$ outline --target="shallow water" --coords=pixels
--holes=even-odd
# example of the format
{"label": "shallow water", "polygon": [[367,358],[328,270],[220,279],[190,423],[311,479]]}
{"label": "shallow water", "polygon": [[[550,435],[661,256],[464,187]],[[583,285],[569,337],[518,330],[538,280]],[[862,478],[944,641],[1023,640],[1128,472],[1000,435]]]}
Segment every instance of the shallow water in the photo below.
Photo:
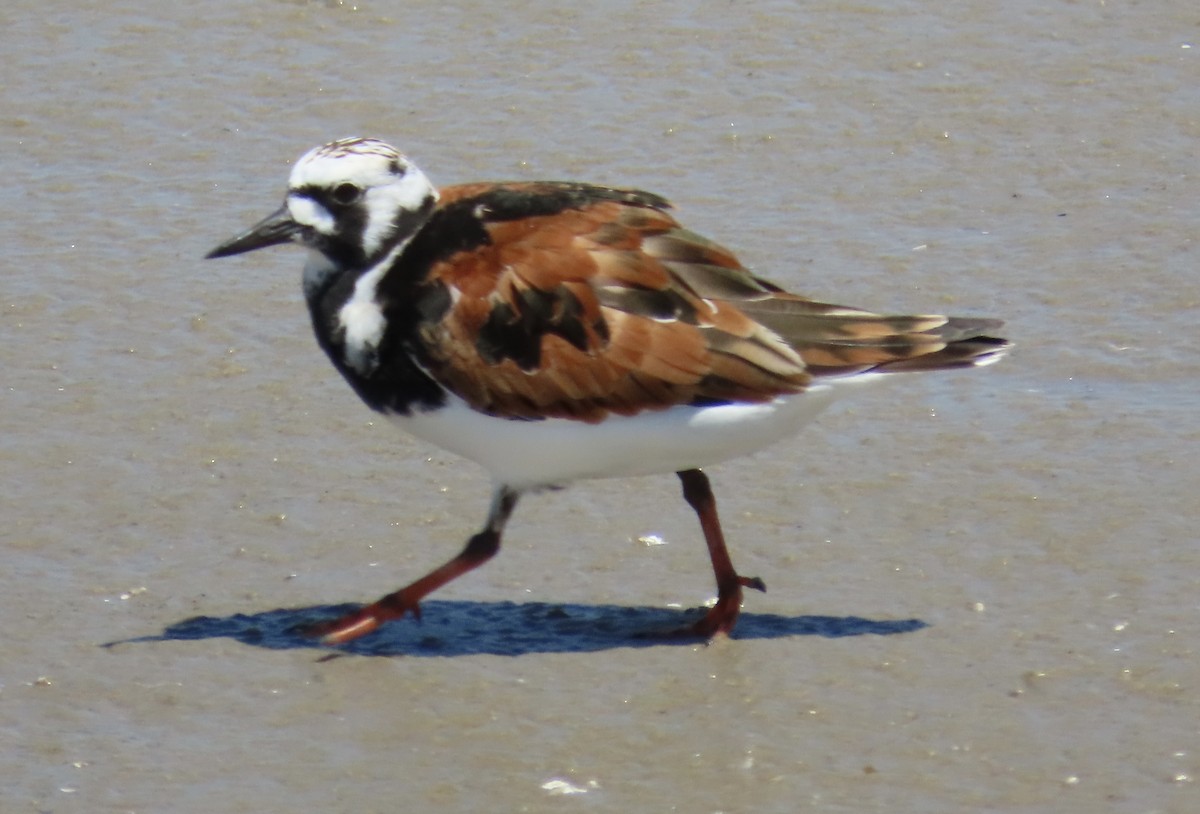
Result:
{"label": "shallow water", "polygon": [[[1195,145],[1200,131],[1195,14],[1187,4],[1020,3],[1004,4],[611,3],[569,10],[552,3],[209,3],[202,13],[130,3],[11,3],[0,15],[4,55],[0,228],[9,261],[0,286],[4,519],[0,603],[8,635],[0,675],[0,785],[4,812],[524,811],[835,812],[1187,812],[1200,810],[1197,495],[1199,491]],[[749,595],[738,638],[704,646],[639,638],[709,599],[712,579],[698,530],[671,476],[592,483],[522,501],[500,557],[436,595],[421,624],[398,622],[328,662],[290,627],[395,588],[454,553],[485,515],[488,484],[474,467],[402,436],[361,407],[314,347],[298,288],[300,256],[282,250],[214,264],[201,255],[278,204],[290,163],[311,145],[357,133],[398,142],[441,184],[485,178],[575,178],[648,188],[674,199],[686,224],[731,246],[755,270],[799,292],[869,308],[1002,316],[1019,347],[1000,366],[908,380],[838,404],[795,440],[712,472],[738,569],[765,578],[771,592]]]}

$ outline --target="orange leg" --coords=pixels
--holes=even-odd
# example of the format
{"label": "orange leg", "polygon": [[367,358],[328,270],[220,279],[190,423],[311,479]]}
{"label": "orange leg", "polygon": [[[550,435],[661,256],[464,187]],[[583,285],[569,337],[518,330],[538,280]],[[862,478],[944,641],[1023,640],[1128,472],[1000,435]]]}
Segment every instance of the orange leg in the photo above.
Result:
{"label": "orange leg", "polygon": [[483,530],[472,536],[460,554],[425,576],[393,593],[387,595],[373,603],[337,619],[312,626],[308,632],[319,637],[322,644],[331,645],[341,644],[369,633],[385,622],[403,617],[407,612],[420,619],[419,602],[429,594],[456,578],[478,567],[495,555],[499,549],[503,530],[517,502],[520,493],[499,485],[495,490],[487,522]]}
{"label": "orange leg", "polygon": [[709,639],[720,633],[729,634],[736,624],[740,611],[742,599],[742,588],[746,587],[765,592],[766,588],[762,579],[742,577],[735,570],[726,547],[717,511],[716,502],[706,475],[698,469],[676,472],[683,485],[683,496],[696,513],[705,537],[716,579],[718,591],[717,603],[691,629],[692,633]]}

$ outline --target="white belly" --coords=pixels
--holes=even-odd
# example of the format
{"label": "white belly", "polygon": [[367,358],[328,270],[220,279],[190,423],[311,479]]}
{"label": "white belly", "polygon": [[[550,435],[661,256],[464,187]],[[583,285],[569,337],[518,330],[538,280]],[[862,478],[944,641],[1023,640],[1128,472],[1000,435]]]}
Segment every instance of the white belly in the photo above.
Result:
{"label": "white belly", "polygon": [[516,421],[478,414],[452,394],[444,409],[390,418],[412,435],[481,464],[498,482],[517,488],[549,486],[582,479],[665,473],[706,466],[756,452],[798,431],[832,401],[833,386],[819,385],[801,394],[781,397],[766,403],[700,407],[682,406],[627,417],[614,416],[594,425],[567,419]]}

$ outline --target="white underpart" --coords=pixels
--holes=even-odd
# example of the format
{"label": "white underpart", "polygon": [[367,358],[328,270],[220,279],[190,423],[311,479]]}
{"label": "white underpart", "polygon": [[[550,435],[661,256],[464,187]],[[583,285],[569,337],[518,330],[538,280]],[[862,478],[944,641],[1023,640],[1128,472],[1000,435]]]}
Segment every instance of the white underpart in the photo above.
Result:
{"label": "white underpart", "polygon": [[417,437],[481,464],[497,482],[519,489],[562,484],[575,480],[673,472],[710,465],[757,452],[797,432],[833,401],[834,385],[820,384],[801,394],[784,396],[762,404],[735,404],[703,407],[681,406],[629,416],[611,416],[596,425],[568,419],[517,421],[480,414],[453,394],[443,409],[392,416],[396,424]]}

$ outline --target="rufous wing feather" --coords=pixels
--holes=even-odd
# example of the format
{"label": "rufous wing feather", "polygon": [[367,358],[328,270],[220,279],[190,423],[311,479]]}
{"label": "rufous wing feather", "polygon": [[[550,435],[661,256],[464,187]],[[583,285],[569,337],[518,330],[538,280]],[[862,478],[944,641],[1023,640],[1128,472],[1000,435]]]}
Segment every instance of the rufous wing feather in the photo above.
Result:
{"label": "rufous wing feather", "polygon": [[[916,370],[974,364],[1008,344],[982,334],[999,323],[937,316],[888,316],[814,301],[788,293],[744,270],[730,251],[682,227],[665,211],[668,203],[647,193],[544,183],[507,185],[514,195],[574,195],[570,207],[509,219],[499,209],[491,220],[486,202],[477,207],[487,240],[434,263],[428,282],[448,289],[448,311],[421,329],[431,373],[478,411],[515,418],[564,417],[592,421],[680,404],[765,400],[803,390],[814,377],[872,370]],[[474,185],[443,190],[443,203],[484,200],[485,187]]]}

